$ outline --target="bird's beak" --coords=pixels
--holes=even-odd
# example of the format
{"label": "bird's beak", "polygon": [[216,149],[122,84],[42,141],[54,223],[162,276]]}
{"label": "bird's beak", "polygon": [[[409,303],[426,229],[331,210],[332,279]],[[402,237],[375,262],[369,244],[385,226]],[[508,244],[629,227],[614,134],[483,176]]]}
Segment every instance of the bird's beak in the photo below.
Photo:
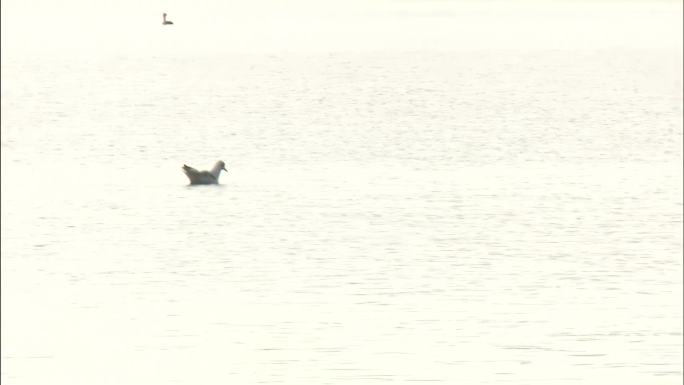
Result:
{"label": "bird's beak", "polygon": [[227,168],[226,170],[225,165],[222,169],[227,172]]}

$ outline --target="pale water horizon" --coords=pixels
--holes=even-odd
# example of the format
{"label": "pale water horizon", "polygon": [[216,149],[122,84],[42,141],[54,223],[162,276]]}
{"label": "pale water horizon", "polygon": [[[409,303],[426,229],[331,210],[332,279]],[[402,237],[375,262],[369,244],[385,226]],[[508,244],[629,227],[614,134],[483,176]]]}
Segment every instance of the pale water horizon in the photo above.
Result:
{"label": "pale water horizon", "polygon": [[[682,380],[682,3],[675,1],[502,1],[246,2],[54,2],[2,1],[2,305],[0,379],[3,385],[78,384],[500,384],[680,384]],[[182,164],[208,170],[218,159],[227,162],[218,186],[188,186]],[[175,24],[161,26],[164,11]]]}

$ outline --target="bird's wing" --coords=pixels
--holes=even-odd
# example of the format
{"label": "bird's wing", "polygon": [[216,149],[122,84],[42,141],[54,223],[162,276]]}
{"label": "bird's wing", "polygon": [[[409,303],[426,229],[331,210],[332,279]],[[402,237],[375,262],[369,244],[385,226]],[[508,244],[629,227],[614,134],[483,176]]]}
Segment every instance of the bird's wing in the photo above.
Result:
{"label": "bird's wing", "polygon": [[218,178],[209,171],[199,171],[187,165],[183,165],[182,169],[186,175],[189,179],[191,184],[218,184]]}
{"label": "bird's wing", "polygon": [[199,173],[199,176],[203,179],[205,179],[209,181],[217,181],[217,179],[214,175],[207,171],[203,171]]}
{"label": "bird's wing", "polygon": [[195,175],[199,174],[199,171],[189,166],[185,165],[184,164],[182,168],[186,175]]}

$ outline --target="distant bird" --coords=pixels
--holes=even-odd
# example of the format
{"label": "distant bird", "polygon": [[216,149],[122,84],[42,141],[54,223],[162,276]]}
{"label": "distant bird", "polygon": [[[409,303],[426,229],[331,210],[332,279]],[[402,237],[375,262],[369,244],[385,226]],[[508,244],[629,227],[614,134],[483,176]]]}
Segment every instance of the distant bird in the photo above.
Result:
{"label": "distant bird", "polygon": [[214,184],[218,184],[218,180],[221,170],[228,171],[225,167],[225,163],[219,160],[210,171],[199,171],[191,167],[184,164],[182,168],[184,172],[189,179],[191,185],[199,185]]}
{"label": "distant bird", "polygon": [[172,21],[166,20],[167,13],[163,13],[163,23],[161,24],[166,25],[172,25],[173,23]]}

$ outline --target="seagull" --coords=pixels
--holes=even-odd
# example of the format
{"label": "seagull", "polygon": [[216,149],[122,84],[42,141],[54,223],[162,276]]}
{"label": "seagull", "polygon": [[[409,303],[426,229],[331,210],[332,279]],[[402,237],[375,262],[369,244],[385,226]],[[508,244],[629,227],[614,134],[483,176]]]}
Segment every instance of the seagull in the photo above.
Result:
{"label": "seagull", "polygon": [[218,180],[221,170],[228,171],[225,167],[225,163],[219,160],[210,171],[199,171],[191,167],[184,164],[182,168],[184,172],[189,179],[191,185],[206,184],[218,184]]}
{"label": "seagull", "polygon": [[166,20],[167,13],[163,13],[163,23],[161,24],[166,25],[172,25],[173,23],[172,21],[168,20]]}

